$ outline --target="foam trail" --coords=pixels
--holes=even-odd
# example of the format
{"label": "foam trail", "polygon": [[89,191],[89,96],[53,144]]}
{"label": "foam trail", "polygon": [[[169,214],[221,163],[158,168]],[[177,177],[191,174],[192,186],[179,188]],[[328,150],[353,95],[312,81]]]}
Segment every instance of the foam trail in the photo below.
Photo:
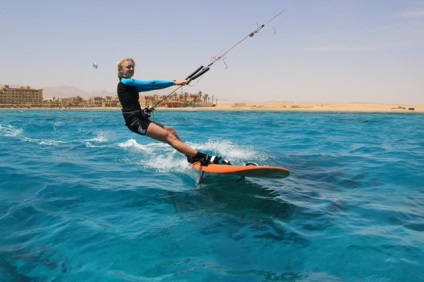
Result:
{"label": "foam trail", "polygon": [[12,137],[16,137],[22,135],[23,131],[22,129],[18,129],[10,125],[5,125],[7,126],[1,125],[0,126],[0,136]]}
{"label": "foam trail", "polygon": [[85,140],[88,142],[94,142],[103,143],[109,141],[110,137],[110,132],[104,131],[99,131],[95,137]]}
{"label": "foam trail", "polygon": [[118,147],[128,149],[136,149],[140,151],[148,151],[148,150],[147,146],[142,145],[138,143],[137,142],[135,139],[131,139],[124,142],[118,143]]}

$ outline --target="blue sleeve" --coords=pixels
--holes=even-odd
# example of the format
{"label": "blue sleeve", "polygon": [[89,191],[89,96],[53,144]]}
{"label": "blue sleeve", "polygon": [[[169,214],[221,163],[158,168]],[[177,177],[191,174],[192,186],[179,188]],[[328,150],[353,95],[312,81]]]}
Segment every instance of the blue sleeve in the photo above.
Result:
{"label": "blue sleeve", "polygon": [[129,86],[133,86],[137,88],[139,92],[141,92],[155,90],[166,88],[174,85],[173,81],[171,80],[137,80],[129,78],[122,78],[121,81],[124,84]]}

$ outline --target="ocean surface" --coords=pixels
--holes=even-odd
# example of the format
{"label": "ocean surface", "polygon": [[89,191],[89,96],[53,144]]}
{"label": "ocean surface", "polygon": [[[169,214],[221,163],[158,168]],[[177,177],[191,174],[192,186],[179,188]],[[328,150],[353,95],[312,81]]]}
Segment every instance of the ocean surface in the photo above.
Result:
{"label": "ocean surface", "polygon": [[125,127],[120,111],[12,109],[0,111],[0,281],[403,281],[424,281],[424,114],[274,112],[248,111],[156,111],[154,120],[174,127],[182,139],[197,149],[222,156],[236,164],[252,161],[260,164],[281,166],[291,170],[291,175],[284,179],[268,179],[248,178],[242,181],[233,176],[207,176],[201,186],[196,185],[200,173],[188,167],[185,158],[167,145],[132,133]]}

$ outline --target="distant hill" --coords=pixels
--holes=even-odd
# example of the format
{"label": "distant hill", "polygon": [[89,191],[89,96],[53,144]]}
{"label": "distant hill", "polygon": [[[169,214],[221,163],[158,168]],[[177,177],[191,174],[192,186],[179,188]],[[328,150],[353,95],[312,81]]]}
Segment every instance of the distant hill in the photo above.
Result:
{"label": "distant hill", "polygon": [[88,92],[72,86],[61,86],[59,87],[44,87],[43,95],[44,99],[50,99],[54,97],[59,98],[64,98],[80,96],[80,97],[85,98],[95,96],[105,97],[108,96],[113,96],[117,94],[114,92],[108,92],[104,90],[99,92],[98,91],[94,91]]}

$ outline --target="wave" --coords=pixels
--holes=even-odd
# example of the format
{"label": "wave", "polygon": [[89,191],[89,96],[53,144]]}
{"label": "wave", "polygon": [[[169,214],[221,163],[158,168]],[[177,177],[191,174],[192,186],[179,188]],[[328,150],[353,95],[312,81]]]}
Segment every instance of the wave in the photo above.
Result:
{"label": "wave", "polygon": [[25,142],[34,143],[41,145],[53,146],[64,142],[60,140],[45,139],[39,138],[34,138],[28,137],[24,135],[24,130],[21,128],[16,128],[13,126],[9,125],[3,126],[5,125],[0,125],[0,136],[2,136],[16,138],[21,141]]}
{"label": "wave", "polygon": [[100,131],[98,132],[97,132],[95,137],[87,139],[86,138],[86,142],[91,142],[102,143],[106,142],[110,140],[110,136],[111,132],[107,131]]}
{"label": "wave", "polygon": [[12,137],[16,137],[22,135],[23,131],[23,129],[12,127],[14,126],[8,125],[1,125],[0,123],[0,136]]}

